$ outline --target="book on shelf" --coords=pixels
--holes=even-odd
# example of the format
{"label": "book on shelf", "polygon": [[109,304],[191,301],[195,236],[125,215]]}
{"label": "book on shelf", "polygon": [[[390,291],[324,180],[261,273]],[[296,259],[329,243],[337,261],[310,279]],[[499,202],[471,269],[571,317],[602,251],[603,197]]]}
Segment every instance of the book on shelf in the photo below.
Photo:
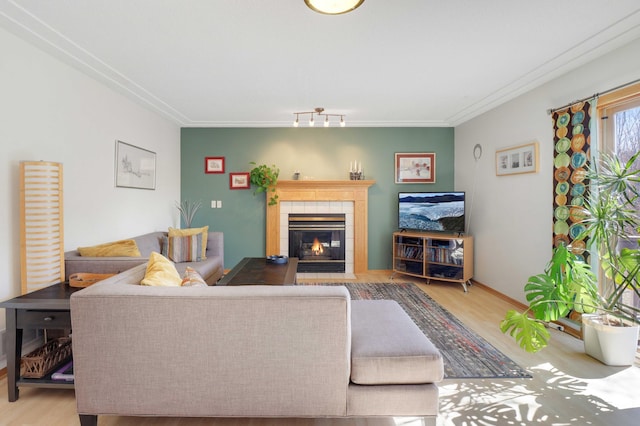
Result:
{"label": "book on shelf", "polygon": [[423,251],[422,247],[406,246],[399,246],[398,253],[400,257],[403,257],[408,259],[421,260],[423,259]]}
{"label": "book on shelf", "polygon": [[51,377],[53,380],[70,381],[74,381],[73,365],[73,361],[71,360],[53,373]]}

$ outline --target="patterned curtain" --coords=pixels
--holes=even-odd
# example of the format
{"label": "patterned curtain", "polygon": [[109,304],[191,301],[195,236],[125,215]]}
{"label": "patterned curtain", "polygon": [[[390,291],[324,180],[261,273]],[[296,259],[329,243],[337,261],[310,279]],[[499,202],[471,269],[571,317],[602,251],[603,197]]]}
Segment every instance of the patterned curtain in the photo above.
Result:
{"label": "patterned curtain", "polygon": [[578,238],[584,229],[584,225],[580,223],[581,217],[579,207],[583,205],[589,190],[588,179],[586,179],[586,171],[591,159],[591,113],[595,100],[575,104],[565,109],[555,111],[552,115],[554,126],[554,174],[553,178],[554,194],[553,244],[556,248],[559,244],[570,245],[575,253],[581,255],[589,262],[589,253],[585,250],[586,240]]}

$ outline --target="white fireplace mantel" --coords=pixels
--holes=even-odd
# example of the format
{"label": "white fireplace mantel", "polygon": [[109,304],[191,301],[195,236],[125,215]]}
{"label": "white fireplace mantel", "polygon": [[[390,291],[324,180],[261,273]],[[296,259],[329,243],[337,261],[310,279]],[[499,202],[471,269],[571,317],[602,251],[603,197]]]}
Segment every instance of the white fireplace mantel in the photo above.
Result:
{"label": "white fireplace mantel", "polygon": [[281,252],[280,245],[280,202],[285,201],[306,202],[329,201],[350,201],[354,203],[354,273],[366,273],[368,269],[368,188],[376,182],[372,180],[285,180],[277,182],[275,194],[269,192],[267,196],[278,195],[278,203],[271,206],[267,205],[266,218],[266,255],[278,254]]}

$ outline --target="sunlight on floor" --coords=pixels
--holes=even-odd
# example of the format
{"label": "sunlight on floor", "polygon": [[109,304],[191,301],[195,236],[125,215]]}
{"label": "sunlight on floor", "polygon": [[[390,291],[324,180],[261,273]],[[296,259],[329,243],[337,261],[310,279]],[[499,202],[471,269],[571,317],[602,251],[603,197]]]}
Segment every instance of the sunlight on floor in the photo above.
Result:
{"label": "sunlight on floor", "polygon": [[529,390],[524,386],[516,384],[511,380],[499,383],[489,383],[480,379],[477,383],[467,385],[459,383],[450,386],[446,385],[441,387],[441,413],[438,420],[438,425],[458,425],[462,424],[473,425],[506,424],[507,420],[514,424],[521,424],[525,421],[530,422],[535,419],[539,422],[548,420],[544,415],[536,419],[536,413],[540,405],[536,400],[535,392]]}
{"label": "sunlight on floor", "polygon": [[[544,387],[540,390],[534,380],[527,379],[455,380],[445,380],[440,387],[440,415],[437,422],[438,426],[463,425],[467,426],[544,424],[549,425],[636,425],[635,421],[627,422],[630,417],[636,417],[640,411],[640,393],[636,390],[640,379],[640,369],[633,367],[622,369],[606,377],[586,378],[575,377],[565,373],[547,362],[531,368],[532,373],[543,381]],[[566,409],[567,404],[581,408],[571,412]]]}
{"label": "sunlight on floor", "polygon": [[581,379],[586,385],[585,389],[579,395],[590,396],[604,401],[611,406],[619,410],[635,408],[640,408],[640,389],[638,389],[638,383],[640,383],[640,369],[636,367],[629,367],[615,374],[606,377],[595,379]]}

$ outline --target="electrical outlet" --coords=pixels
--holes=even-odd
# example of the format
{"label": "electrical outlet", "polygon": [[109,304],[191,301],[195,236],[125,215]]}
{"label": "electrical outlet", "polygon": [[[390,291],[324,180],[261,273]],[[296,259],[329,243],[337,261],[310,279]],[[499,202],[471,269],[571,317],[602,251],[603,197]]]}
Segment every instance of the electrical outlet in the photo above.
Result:
{"label": "electrical outlet", "polygon": [[211,202],[211,208],[216,208],[216,202],[217,201],[213,200]]}
{"label": "electrical outlet", "polygon": [[222,202],[221,200],[217,200],[217,208],[222,208]]}

